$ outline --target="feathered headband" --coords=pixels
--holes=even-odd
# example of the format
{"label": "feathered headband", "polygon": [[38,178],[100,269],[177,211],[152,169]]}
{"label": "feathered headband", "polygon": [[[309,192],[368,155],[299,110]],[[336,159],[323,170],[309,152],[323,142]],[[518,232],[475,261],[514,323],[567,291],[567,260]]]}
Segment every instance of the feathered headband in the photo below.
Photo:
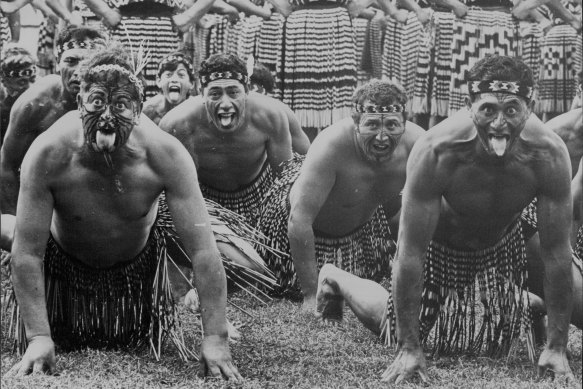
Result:
{"label": "feathered headband", "polygon": [[106,64],[104,65],[98,65],[89,69],[88,72],[90,75],[97,74],[102,72],[106,72],[115,71],[120,73],[126,76],[135,86],[138,89],[140,96],[143,96],[143,86],[141,81],[137,78],[135,74],[131,72],[127,69],[119,65],[115,64]]}
{"label": "feathered headband", "polygon": [[520,82],[514,81],[486,80],[479,81],[470,81],[468,84],[468,91],[470,96],[474,96],[483,93],[504,93],[517,95],[529,100],[532,98],[533,91],[533,87]]}
{"label": "feathered headband", "polygon": [[0,69],[1,75],[5,78],[31,77],[35,75],[37,70],[33,60],[30,55],[15,55],[7,58],[1,62]]}

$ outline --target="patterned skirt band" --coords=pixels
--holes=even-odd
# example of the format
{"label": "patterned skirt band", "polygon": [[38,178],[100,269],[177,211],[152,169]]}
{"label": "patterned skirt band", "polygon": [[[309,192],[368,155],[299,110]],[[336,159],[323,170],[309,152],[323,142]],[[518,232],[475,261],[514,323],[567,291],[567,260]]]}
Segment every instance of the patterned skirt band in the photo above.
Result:
{"label": "patterned skirt band", "polygon": [[335,8],[344,7],[346,6],[342,4],[334,1],[317,1],[315,2],[311,2],[297,6],[294,6],[294,11],[296,11],[302,9],[322,9]]}

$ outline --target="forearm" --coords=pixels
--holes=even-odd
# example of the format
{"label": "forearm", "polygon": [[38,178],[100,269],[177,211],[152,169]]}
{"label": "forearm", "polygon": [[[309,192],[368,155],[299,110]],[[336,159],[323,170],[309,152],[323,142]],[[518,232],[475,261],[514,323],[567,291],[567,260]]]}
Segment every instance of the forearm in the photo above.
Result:
{"label": "forearm", "polygon": [[547,332],[547,344],[549,348],[563,350],[567,347],[568,333],[572,310],[573,302],[573,295],[571,254],[569,250],[563,250],[560,256],[545,255],[545,270],[544,287],[545,303],[547,310],[548,321]]}
{"label": "forearm", "polygon": [[51,336],[51,332],[48,317],[45,294],[45,283],[43,273],[43,261],[42,256],[24,255],[19,255],[17,252],[13,257],[11,264],[11,279],[22,319],[25,327],[27,340],[40,335]]}
{"label": "forearm", "polygon": [[286,0],[268,0],[272,5],[278,13],[282,14],[286,17],[293,12],[293,8],[290,3]]}
{"label": "forearm", "polygon": [[198,0],[191,6],[186,10],[184,12],[185,15],[191,23],[195,23],[213,7],[215,0]]}
{"label": "forearm", "polygon": [[1,1],[0,4],[2,12],[6,14],[10,14],[15,12],[26,5],[26,4],[30,3],[30,0],[16,0],[11,2],[5,1]]}
{"label": "forearm", "polygon": [[557,16],[567,23],[571,23],[576,21],[577,17],[566,8],[560,0],[551,0],[546,4],[553,12],[553,14]]}
{"label": "forearm", "polygon": [[85,3],[91,11],[100,17],[106,17],[104,16],[108,14],[107,13],[112,11],[112,10],[105,1],[101,0],[85,0]]}
{"label": "forearm", "polygon": [[405,9],[416,13],[420,11],[421,7],[413,0],[397,0],[397,5]]}
{"label": "forearm", "polygon": [[393,275],[392,288],[396,319],[398,348],[413,349],[420,347],[419,322],[419,318],[421,306],[421,298],[423,286],[423,261],[418,257],[404,256],[397,259]]}
{"label": "forearm", "polygon": [[204,336],[216,335],[227,338],[227,334],[226,317],[225,313],[226,309],[226,278],[224,269],[220,261],[218,251],[210,251],[198,253],[193,257],[193,264],[194,280],[200,300],[201,312]]}
{"label": "forearm", "polygon": [[258,6],[254,4],[247,0],[229,0],[229,4],[233,5],[236,8],[240,11],[245,13],[247,15],[255,15],[259,16],[263,18],[269,18],[271,14],[269,11],[264,8]]}
{"label": "forearm", "polygon": [[59,0],[46,0],[46,3],[49,8],[59,17],[68,23],[71,23],[72,17],[70,10],[66,8],[64,4]]}
{"label": "forearm", "polygon": [[291,256],[304,298],[307,299],[315,298],[317,290],[317,285],[318,279],[315,252],[315,239],[312,226],[306,223],[290,221],[288,228],[289,239]]}
{"label": "forearm", "polygon": [[18,176],[16,171],[8,168],[3,167],[0,171],[0,174],[2,185],[0,185],[0,204],[1,212],[4,214],[16,215],[16,208],[19,189],[19,185]]}

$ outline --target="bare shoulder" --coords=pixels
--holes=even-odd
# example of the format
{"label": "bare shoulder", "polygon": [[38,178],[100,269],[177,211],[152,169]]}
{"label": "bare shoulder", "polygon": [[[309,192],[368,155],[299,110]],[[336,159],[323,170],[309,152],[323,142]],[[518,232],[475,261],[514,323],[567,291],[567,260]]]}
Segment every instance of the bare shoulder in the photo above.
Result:
{"label": "bare shoulder", "polygon": [[466,110],[461,110],[441,122],[427,131],[421,134],[415,143],[415,149],[432,150],[435,155],[442,155],[465,148],[468,144],[474,140],[476,134],[473,128],[473,123]]}
{"label": "bare shoulder", "polygon": [[405,145],[409,152],[413,146],[420,137],[424,135],[426,131],[421,127],[413,122],[407,121],[406,124],[406,129],[401,139],[401,143]]}
{"label": "bare shoulder", "polygon": [[55,101],[60,101],[61,86],[61,78],[56,75],[48,75],[35,83],[20,96],[15,102],[12,109],[12,117],[27,121],[36,120],[55,108]]}
{"label": "bare shoulder", "polygon": [[315,155],[322,156],[327,156],[327,158],[347,158],[349,154],[354,151],[354,142],[353,140],[355,127],[352,118],[345,118],[324,129],[314,140],[310,147],[306,156],[307,160]]}
{"label": "bare shoulder", "polygon": [[152,120],[158,117],[160,117],[163,110],[165,98],[163,95],[158,94],[158,95],[152,97],[145,101],[144,106],[143,104],[142,112]]}
{"label": "bare shoulder", "polygon": [[538,150],[552,152],[566,150],[565,144],[559,135],[552,130],[548,123],[543,123],[536,115],[531,114],[520,136],[520,140],[528,147],[532,148],[534,150]]}
{"label": "bare shoulder", "polygon": [[277,131],[281,129],[280,123],[287,122],[288,118],[287,106],[283,103],[271,97],[254,92],[249,92],[247,103],[248,107],[247,109],[251,116],[252,120],[256,125],[256,127],[268,132],[273,131]]}
{"label": "bare shoulder", "polygon": [[179,132],[185,131],[188,127],[196,126],[205,109],[202,97],[200,96],[196,96],[188,99],[168,112],[162,119],[159,124],[160,128],[164,131],[174,135]]}
{"label": "bare shoulder", "polygon": [[177,138],[164,131],[145,115],[141,115],[139,125],[134,128],[133,133],[135,133],[135,139],[138,145],[143,148],[149,161],[153,166],[164,167],[171,167],[172,165],[185,158],[190,159],[189,154]]}
{"label": "bare shoulder", "polygon": [[583,125],[581,109],[576,109],[567,112],[552,119],[545,123],[547,127],[561,137],[566,142],[570,139],[583,136]]}
{"label": "bare shoulder", "polygon": [[59,168],[70,160],[71,156],[79,150],[83,145],[84,140],[82,122],[77,111],[70,111],[57,120],[54,124],[36,138],[29,149],[23,161],[23,171],[25,170],[24,166],[30,164],[40,164],[46,172],[50,174],[53,169]]}

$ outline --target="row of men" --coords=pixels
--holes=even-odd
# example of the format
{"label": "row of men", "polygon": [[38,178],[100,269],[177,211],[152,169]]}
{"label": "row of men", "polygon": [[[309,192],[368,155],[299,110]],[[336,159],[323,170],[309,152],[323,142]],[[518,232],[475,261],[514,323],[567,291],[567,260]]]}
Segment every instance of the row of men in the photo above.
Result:
{"label": "row of men", "polygon": [[[62,75],[45,78],[18,99],[12,112],[6,141],[2,148],[2,212],[13,213],[18,198],[12,267],[13,281],[29,346],[15,371],[54,369],[54,339],[84,342],[89,336],[74,317],[58,316],[68,302],[58,300],[66,295],[84,296],[77,286],[88,279],[122,280],[137,271],[144,276],[130,284],[138,290],[151,290],[156,258],[165,235],[157,223],[158,197],[163,190],[177,231],[191,260],[201,301],[205,333],[201,356],[213,375],[241,378],[230,360],[226,339],[224,278],[200,193],[240,212],[271,236],[277,249],[291,252],[291,259],[264,257],[285,289],[301,284],[306,310],[337,318],[344,298],[366,326],[399,346],[399,354],[384,376],[388,380],[403,380],[418,370],[426,377],[421,341],[428,338],[431,327],[444,336],[434,341],[437,352],[463,350],[505,354],[529,319],[529,304],[520,297],[526,289],[544,298],[549,319],[547,343],[538,363],[541,369],[571,375],[565,353],[570,318],[581,327],[581,300],[573,304],[573,287],[581,288],[581,270],[572,271],[578,258],[571,255],[570,236],[573,208],[569,154],[562,139],[548,129],[549,125],[573,135],[581,134],[581,112],[576,110],[545,126],[532,112],[533,73],[520,59],[489,55],[472,68],[467,108],[427,132],[407,120],[407,97],[402,88],[391,82],[371,82],[354,93],[352,115],[325,130],[309,148],[304,164],[301,157],[292,158],[292,113],[279,102],[248,90],[248,70],[240,59],[227,55],[213,56],[202,64],[200,74],[201,96],[190,98],[162,116],[159,125],[171,138],[141,113],[143,86],[126,52],[116,48],[97,53],[79,70],[79,59],[106,45],[102,36],[87,28],[66,31],[61,40]],[[189,77],[189,62],[176,54],[161,64],[162,71]],[[22,152],[19,196],[17,175],[5,168],[19,139]],[[475,313],[464,315],[478,297],[485,306],[483,331],[473,331]],[[148,325],[157,320],[145,306],[139,312],[146,328],[138,337],[112,338],[111,343],[151,336]],[[173,80],[164,91],[164,101],[183,95],[180,81]],[[527,261],[524,244],[538,229],[541,241]],[[370,280],[390,275],[393,263],[392,288],[388,292]],[[113,282],[96,282],[90,296],[107,300],[101,288]],[[95,320],[88,333],[108,335]],[[535,197],[539,203],[522,217],[523,210]],[[70,288],[70,294],[55,293],[55,284]],[[581,174],[573,182],[577,192],[581,186]],[[117,316],[120,322],[137,321]],[[439,309],[444,304],[455,312]]]}
{"label": "row of men", "polygon": [[[273,0],[253,2],[245,0],[229,2],[207,0],[181,4],[173,0],[158,1],[154,5],[140,0],[109,1],[87,0],[60,4],[55,12],[68,21],[77,20],[70,11],[77,8],[88,24],[106,26],[110,36],[121,41],[124,45],[138,47],[144,39],[150,42],[152,57],[144,72],[147,82],[145,94],[149,97],[157,93],[155,81],[157,65],[163,57],[182,46],[190,50],[196,69],[202,60],[215,53],[232,53],[244,59],[252,55],[272,71],[276,80],[275,96],[294,109],[302,127],[312,139],[318,131],[350,114],[351,97],[359,80],[366,80],[368,76],[396,79],[408,91],[410,119],[421,122],[412,115],[431,116],[431,126],[463,107],[465,73],[486,53],[495,52],[504,55],[520,55],[534,71],[539,87],[535,112],[550,118],[569,109],[575,94],[574,81],[582,63],[581,36],[581,6],[579,0],[524,0],[517,2],[498,0],[437,1],[426,4],[409,0],[372,2],[368,0],[334,1]],[[369,74],[356,72],[358,68],[366,69]],[[239,12],[246,13],[235,24]],[[42,29],[41,34],[43,43],[47,34]]]}

